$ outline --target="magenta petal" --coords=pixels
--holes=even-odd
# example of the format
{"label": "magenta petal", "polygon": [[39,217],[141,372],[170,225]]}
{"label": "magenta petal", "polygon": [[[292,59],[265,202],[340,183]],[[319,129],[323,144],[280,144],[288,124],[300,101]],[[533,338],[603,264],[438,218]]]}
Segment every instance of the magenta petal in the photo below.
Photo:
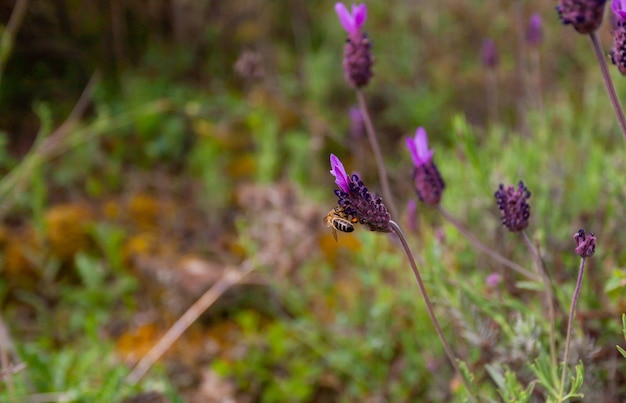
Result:
{"label": "magenta petal", "polygon": [[331,168],[330,173],[336,178],[335,182],[339,188],[341,190],[349,194],[350,187],[349,189],[349,179],[344,167],[340,160],[333,154],[331,154],[330,157]]}
{"label": "magenta petal", "polygon": [[421,165],[421,163],[418,155],[416,146],[415,142],[412,138],[408,137],[406,140],[407,149],[408,148],[411,155],[411,157],[415,166],[417,166]]}
{"label": "magenta petal", "polygon": [[612,0],[611,7],[614,13],[620,20],[625,21],[626,21],[626,1],[622,0]]}
{"label": "magenta petal", "polygon": [[354,28],[358,30],[362,27],[366,20],[367,16],[367,9],[366,4],[362,3],[358,5],[352,5],[352,16],[354,20]]}
{"label": "magenta petal", "polygon": [[353,17],[347,9],[343,3],[339,2],[335,4],[335,11],[337,12],[340,22],[344,28],[348,33],[352,33],[355,29],[355,22]]}
{"label": "magenta petal", "polygon": [[416,130],[415,141],[418,156],[420,160],[424,163],[428,163],[431,159],[434,151],[428,149],[428,141],[427,134],[424,128],[420,127]]}

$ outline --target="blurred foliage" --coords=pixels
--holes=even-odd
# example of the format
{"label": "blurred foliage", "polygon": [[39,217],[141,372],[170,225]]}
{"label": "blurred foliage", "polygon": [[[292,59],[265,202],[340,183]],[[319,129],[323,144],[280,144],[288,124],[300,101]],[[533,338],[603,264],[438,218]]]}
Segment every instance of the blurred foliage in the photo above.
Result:
{"label": "blurred foliage", "polygon": [[[17,0],[0,4],[0,61],[4,65],[0,82],[0,299],[0,347],[12,364],[24,363],[26,367],[2,377],[1,401],[21,401],[42,392],[64,401],[134,401],[153,391],[164,401],[465,401],[465,391],[448,365],[400,249],[392,238],[360,230],[334,240],[321,221],[334,203],[327,153],[339,154],[349,171],[359,171],[371,190],[378,191],[377,171],[366,138],[350,134],[349,108],[357,102],[340,69],[344,34],[330,2],[280,1],[31,1],[15,38],[8,38],[6,28]],[[403,139],[419,126],[425,127],[446,187],[442,204],[484,243],[527,268],[533,263],[520,238],[503,230],[492,194],[499,185],[524,181],[532,193],[530,236],[538,245],[554,286],[557,303],[557,348],[562,351],[566,321],[578,264],[571,235],[581,227],[596,234],[599,250],[588,261],[574,331],[567,394],[592,401],[625,400],[624,366],[621,315],[626,309],[626,255],[623,249],[626,193],[624,147],[587,39],[560,25],[552,5],[538,0],[448,0],[416,4],[397,1],[369,3],[366,27],[376,59],[374,79],[365,91],[399,207],[416,198],[410,183],[412,167]],[[415,228],[408,235],[438,315],[474,389],[485,401],[542,401],[558,398],[560,372],[550,364],[548,325],[539,284],[522,280],[479,252],[435,211],[419,204]],[[254,264],[255,278],[230,290],[195,323],[144,380],[131,387],[126,375],[182,313],[231,266]],[[485,37],[494,39],[499,53],[497,121],[490,120],[480,48]],[[523,42],[523,28],[532,12],[542,15],[545,30],[540,48],[532,49]],[[71,112],[95,70],[103,77],[88,95],[91,101],[76,120]],[[604,46],[612,43],[607,21],[599,32]],[[502,274],[503,282],[494,288],[485,280],[492,273]],[[626,85],[615,75],[618,92],[626,97]],[[406,213],[394,219],[403,225],[411,219]]]}

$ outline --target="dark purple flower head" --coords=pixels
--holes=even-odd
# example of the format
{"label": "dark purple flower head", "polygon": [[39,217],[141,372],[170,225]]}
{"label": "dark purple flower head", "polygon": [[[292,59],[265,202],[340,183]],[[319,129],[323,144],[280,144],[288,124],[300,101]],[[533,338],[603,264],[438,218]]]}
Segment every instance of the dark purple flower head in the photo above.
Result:
{"label": "dark purple flower head", "polygon": [[564,25],[572,25],[576,31],[582,34],[589,34],[597,30],[602,21],[606,0],[560,0],[560,4],[556,7],[559,17]]}
{"label": "dark purple flower head", "polygon": [[367,85],[373,74],[372,67],[374,60],[371,50],[371,44],[366,34],[361,29],[367,17],[367,10],[365,4],[353,5],[351,14],[342,3],[336,3],[335,8],[341,23],[348,34],[348,37],[344,49],[343,65],[344,75],[348,83],[355,88],[359,88]]}
{"label": "dark purple flower head", "polygon": [[529,225],[530,211],[530,207],[527,201],[531,194],[521,180],[516,188],[512,186],[506,188],[500,183],[499,189],[494,195],[501,213],[501,220],[503,225],[513,232],[518,232],[523,230]]}
{"label": "dark purple flower head", "polygon": [[483,39],[481,54],[483,66],[490,68],[495,68],[497,65],[499,60],[497,50],[494,41],[490,39]]}
{"label": "dark purple flower head", "polygon": [[417,130],[414,138],[407,138],[406,143],[412,158],[414,165],[413,179],[417,196],[421,201],[432,205],[436,205],[440,202],[445,184],[437,168],[432,159],[434,151],[429,149],[426,130],[420,127]]}
{"label": "dark purple flower head", "polygon": [[339,2],[335,4],[335,9],[338,15],[340,22],[348,34],[356,38],[360,36],[361,29],[367,17],[367,9],[365,4],[352,4],[352,10],[351,14],[343,3]]}
{"label": "dark purple flower head", "polygon": [[594,254],[596,246],[596,238],[594,234],[590,232],[587,236],[584,231],[585,230],[581,229],[575,233],[573,237],[575,241],[576,245],[576,252],[580,257],[584,258],[592,256]]}
{"label": "dark purple flower head", "polygon": [[527,42],[530,46],[537,46],[541,43],[542,37],[542,20],[540,14],[533,14],[530,18],[529,23],[526,34],[526,38]]}
{"label": "dark purple flower head", "polygon": [[384,232],[391,232],[391,227],[389,223],[391,218],[381,198],[370,193],[367,188],[361,180],[358,174],[353,174],[349,177],[346,175],[344,167],[337,157],[331,154],[331,174],[336,177],[336,182],[339,188],[334,191],[338,199],[338,204],[348,216],[357,218],[359,223],[368,227],[371,231]]}
{"label": "dark purple flower head", "polygon": [[613,32],[614,37],[613,40],[614,41],[613,48],[609,53],[611,61],[618,69],[622,75],[626,75],[626,21],[620,20],[622,18],[616,15],[616,26]]}
{"label": "dark purple flower head", "polygon": [[611,7],[612,11],[619,21],[626,21],[626,0],[612,0]]}

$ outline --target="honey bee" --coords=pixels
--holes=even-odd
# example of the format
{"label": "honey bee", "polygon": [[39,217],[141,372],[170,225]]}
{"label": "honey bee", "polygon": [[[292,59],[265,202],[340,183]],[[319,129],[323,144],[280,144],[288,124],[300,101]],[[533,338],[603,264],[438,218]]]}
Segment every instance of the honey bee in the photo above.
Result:
{"label": "honey bee", "polygon": [[324,220],[326,226],[330,227],[335,241],[337,241],[337,231],[349,233],[354,231],[354,224],[358,223],[358,218],[351,216],[344,211],[343,207],[337,206],[330,210]]}

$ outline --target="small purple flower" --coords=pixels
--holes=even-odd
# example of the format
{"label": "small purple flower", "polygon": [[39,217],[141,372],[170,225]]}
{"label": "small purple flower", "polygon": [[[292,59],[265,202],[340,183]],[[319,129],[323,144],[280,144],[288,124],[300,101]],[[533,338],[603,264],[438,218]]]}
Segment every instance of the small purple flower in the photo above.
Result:
{"label": "small purple flower", "polygon": [[349,184],[350,180],[341,161],[332,153],[330,156],[331,169],[330,173],[335,177],[335,182],[339,188],[344,192],[349,192],[350,188],[349,189]]}
{"label": "small purple flower", "polygon": [[352,4],[352,13],[349,12],[344,4],[339,2],[335,4],[335,9],[338,15],[341,24],[349,35],[356,37],[360,36],[360,31],[367,17],[367,9],[365,4]]}
{"label": "small purple flower", "polygon": [[391,232],[390,222],[391,218],[385,205],[380,197],[371,194],[360,178],[358,174],[354,173],[348,177],[340,160],[331,153],[331,174],[337,179],[335,181],[339,188],[334,191],[338,199],[338,205],[347,216],[357,218],[359,223],[368,227],[371,231],[384,232]]}
{"label": "small purple flower", "polygon": [[503,225],[513,232],[518,232],[523,230],[529,225],[530,211],[530,206],[526,200],[532,195],[521,180],[516,188],[512,186],[506,188],[500,183],[499,189],[494,195],[501,213],[501,220]]}
{"label": "small purple flower", "polygon": [[481,53],[483,65],[488,68],[495,68],[498,64],[499,59],[496,47],[494,41],[490,39],[484,39],[482,45]]}
{"label": "small purple flower", "polygon": [[416,131],[414,138],[407,138],[406,143],[412,158],[414,165],[413,179],[417,196],[421,201],[431,205],[436,205],[440,202],[445,186],[445,184],[437,168],[432,159],[434,151],[429,149],[427,135],[425,129],[419,127]]}
{"label": "small purple flower", "polygon": [[487,287],[493,289],[497,287],[502,281],[502,276],[498,273],[491,273],[486,279],[486,281]]}
{"label": "small purple flower", "polygon": [[606,0],[560,0],[560,4],[556,7],[559,17],[564,25],[572,25],[576,31],[582,34],[589,34],[594,32],[598,29],[602,22]]}
{"label": "small purple flower", "polygon": [[618,19],[618,20],[622,21],[626,21],[626,0],[612,0],[611,7],[613,12]]}
{"label": "small purple flower", "polygon": [[576,252],[580,257],[584,258],[592,256],[595,252],[596,246],[596,238],[594,234],[590,232],[587,236],[584,231],[585,230],[581,229],[575,233],[573,237],[577,246],[576,247]]}
{"label": "small purple flower", "polygon": [[335,8],[341,23],[348,34],[347,42],[344,47],[343,67],[345,79],[352,87],[359,88],[367,85],[373,74],[372,67],[374,60],[371,50],[371,44],[366,34],[361,29],[367,17],[367,9],[365,4],[352,5],[352,13],[350,13],[342,3],[336,3]]}
{"label": "small purple flower", "polygon": [[541,43],[542,37],[542,20],[540,14],[533,14],[530,18],[529,23],[526,34],[526,39],[528,44],[532,46],[537,46]]}
{"label": "small purple flower", "polygon": [[407,215],[408,227],[411,232],[417,232],[418,226],[417,204],[415,200],[414,199],[410,199],[407,203]]}

